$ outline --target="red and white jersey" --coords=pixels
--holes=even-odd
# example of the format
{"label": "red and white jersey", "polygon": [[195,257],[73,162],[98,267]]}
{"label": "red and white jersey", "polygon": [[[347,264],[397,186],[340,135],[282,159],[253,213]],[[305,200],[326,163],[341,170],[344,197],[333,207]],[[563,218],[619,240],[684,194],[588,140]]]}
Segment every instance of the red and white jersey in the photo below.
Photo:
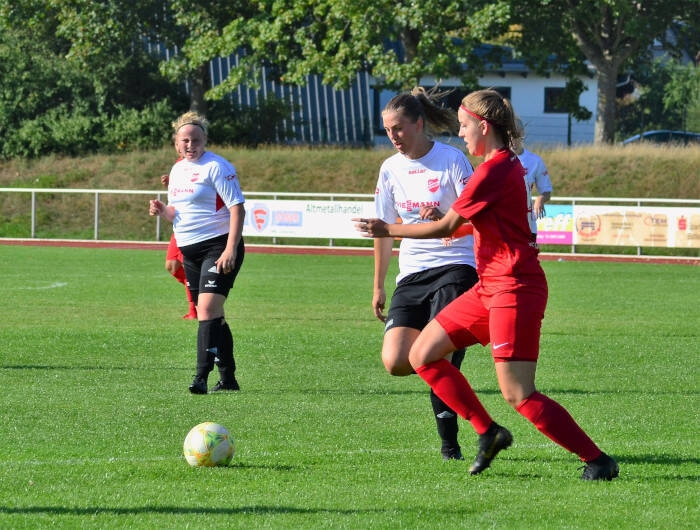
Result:
{"label": "red and white jersey", "polygon": [[553,188],[546,165],[540,156],[526,149],[518,156],[526,172],[524,176],[528,193],[528,204],[530,204],[530,223],[532,234],[537,232],[536,216],[532,210],[531,198],[535,187],[540,195],[546,192],[552,193]]}
{"label": "red and white jersey", "polygon": [[168,204],[175,208],[175,217],[173,223],[173,230],[179,247],[186,246],[230,233],[230,207],[245,202],[234,166],[221,156],[206,151],[197,161],[182,159],[176,162],[170,172],[168,190]]}
{"label": "red and white jersey", "polygon": [[[385,160],[380,169],[375,195],[376,216],[388,223],[395,223],[399,217],[403,223],[413,224],[432,221],[420,219],[419,214],[422,206],[432,206],[445,214],[463,190],[473,171],[468,159],[460,149],[435,141],[431,150],[423,157],[413,160],[398,152]],[[467,264],[475,267],[473,236],[468,236],[453,239],[449,245],[443,244],[443,239],[413,239],[405,238],[401,241],[399,257],[399,273],[395,281],[399,281],[405,276],[428,269],[451,264]]]}
{"label": "red and white jersey", "polygon": [[538,248],[533,240],[528,218],[528,203],[523,168],[517,156],[511,151],[504,149],[477,167],[462,193],[452,206],[455,211],[473,224],[477,266],[477,271],[484,288],[489,286],[499,288],[520,284],[522,276],[533,274],[544,275],[538,260]]}

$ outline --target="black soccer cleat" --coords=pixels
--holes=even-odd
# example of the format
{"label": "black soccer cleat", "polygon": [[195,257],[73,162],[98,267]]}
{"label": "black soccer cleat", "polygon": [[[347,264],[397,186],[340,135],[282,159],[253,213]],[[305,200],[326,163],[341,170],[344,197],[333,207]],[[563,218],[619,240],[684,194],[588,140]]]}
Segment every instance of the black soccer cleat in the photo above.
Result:
{"label": "black soccer cleat", "polygon": [[618,477],[619,473],[619,467],[616,461],[605,453],[602,453],[598,458],[586,463],[581,478],[583,480],[605,480],[610,481],[614,478]]}
{"label": "black soccer cleat", "polygon": [[476,457],[469,470],[471,475],[479,474],[490,466],[491,462],[500,451],[508,448],[513,443],[513,436],[507,429],[493,422],[488,431],[479,437],[479,449]]}
{"label": "black soccer cleat", "polygon": [[461,450],[459,446],[455,447],[451,447],[443,448],[442,447],[441,452],[443,459],[447,461],[452,460],[464,460]]}
{"label": "black soccer cleat", "polygon": [[207,394],[207,380],[199,376],[195,376],[193,381],[189,387],[189,391],[193,394]]}
{"label": "black soccer cleat", "polygon": [[212,388],[210,392],[212,393],[216,392],[225,391],[237,391],[241,389],[238,383],[235,378],[232,381],[226,382],[219,380]]}

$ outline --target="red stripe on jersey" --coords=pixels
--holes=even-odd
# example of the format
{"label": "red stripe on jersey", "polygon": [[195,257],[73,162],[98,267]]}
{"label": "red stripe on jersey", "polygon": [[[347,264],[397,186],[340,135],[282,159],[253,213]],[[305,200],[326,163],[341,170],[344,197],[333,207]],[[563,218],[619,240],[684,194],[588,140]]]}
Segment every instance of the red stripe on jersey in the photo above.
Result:
{"label": "red stripe on jersey", "polygon": [[216,202],[215,211],[219,211],[220,209],[225,207],[225,203],[224,202],[218,193],[217,192],[216,198]]}

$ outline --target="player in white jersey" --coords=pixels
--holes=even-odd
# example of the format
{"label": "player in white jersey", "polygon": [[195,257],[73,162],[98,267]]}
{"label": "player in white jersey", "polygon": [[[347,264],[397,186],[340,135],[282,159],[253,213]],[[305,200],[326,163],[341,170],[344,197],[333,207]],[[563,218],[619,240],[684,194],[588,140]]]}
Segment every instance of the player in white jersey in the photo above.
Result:
{"label": "player in white jersey", "polygon": [[[537,230],[537,219],[545,217],[545,203],[551,199],[551,195],[553,188],[546,165],[540,156],[522,147],[522,151],[518,153],[518,157],[526,172],[525,177],[528,198],[531,204],[529,221],[532,233],[536,236]],[[532,192],[536,189],[539,195],[532,201]]]}
{"label": "player in white jersey", "polygon": [[236,365],[233,355],[233,338],[224,314],[224,304],[244,259],[245,250],[242,234],[245,213],[244,200],[234,166],[220,156],[205,150],[208,124],[205,118],[195,112],[187,112],[173,123],[175,147],[181,159],[176,162],[169,175],[167,206],[158,200],[151,200],[149,214],[163,217],[172,222],[176,241],[182,253],[187,283],[196,306],[198,322],[196,375],[188,390],[195,394],[207,394],[207,376],[217,364],[221,380],[210,391],[239,390],[235,374]]}
{"label": "player in white jersey", "polygon": [[[434,101],[442,94],[427,92],[419,87],[410,92],[397,95],[387,104],[382,113],[385,130],[397,152],[383,163],[380,170],[375,196],[376,215],[391,224],[399,218],[404,224],[429,222],[442,216],[458,197],[473,170],[465,154],[456,148],[432,139],[433,134],[443,132],[455,134],[459,125],[452,110],[439,107]],[[399,377],[414,373],[408,359],[410,347],[425,325],[446,305],[477,282],[472,235],[448,239],[403,239],[400,245],[398,274],[388,313],[384,314],[386,299],[385,280],[392,255],[393,240],[378,238],[374,240],[375,271],[372,305],[376,316],[386,324],[381,358],[388,372]],[[442,443],[441,452],[444,459],[463,459],[458,439],[457,415],[431,391],[430,398]],[[452,363],[459,368],[465,351],[459,350],[452,355]]]}

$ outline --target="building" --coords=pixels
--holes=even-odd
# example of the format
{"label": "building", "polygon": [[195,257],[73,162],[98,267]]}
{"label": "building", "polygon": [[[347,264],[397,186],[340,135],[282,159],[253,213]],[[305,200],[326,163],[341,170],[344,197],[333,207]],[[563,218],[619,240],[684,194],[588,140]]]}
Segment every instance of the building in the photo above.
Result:
{"label": "building", "polygon": [[[268,77],[266,68],[262,67],[260,89],[255,89],[241,85],[231,93],[231,98],[240,105],[256,105],[259,100],[274,96],[289,103],[293,110],[290,122],[283,125],[294,130],[294,142],[302,144],[377,145],[388,144],[381,121],[381,109],[396,92],[377,88],[373,77],[364,72],[359,72],[350,88],[340,90],[321,84],[320,76],[309,75],[305,86],[293,86],[282,84]],[[546,76],[537,75],[520,59],[513,58],[509,48],[500,64],[491,66],[479,81],[480,87],[494,87],[510,99],[525,125],[528,145],[551,146],[568,144],[569,130],[572,144],[593,143],[595,122],[597,81],[593,75],[580,77],[586,89],[581,95],[580,104],[590,110],[592,115],[588,121],[578,122],[557,108],[556,101],[566,83],[565,77],[557,73]],[[214,86],[222,81],[239,59],[234,55],[213,60],[210,66],[211,79]],[[456,100],[449,103],[455,110],[464,91],[458,78],[439,80],[427,77],[420,82],[427,88],[439,84],[441,89],[454,88]]]}

